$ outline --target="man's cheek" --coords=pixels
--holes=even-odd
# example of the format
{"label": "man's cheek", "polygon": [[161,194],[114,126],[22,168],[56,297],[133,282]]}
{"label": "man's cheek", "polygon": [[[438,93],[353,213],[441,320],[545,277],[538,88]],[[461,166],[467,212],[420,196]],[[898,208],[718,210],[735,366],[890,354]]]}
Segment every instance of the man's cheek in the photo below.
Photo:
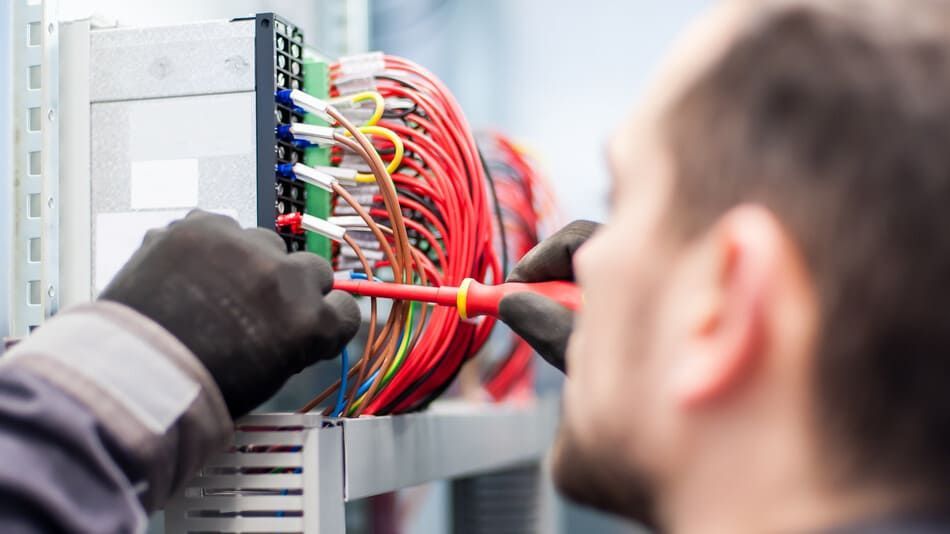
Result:
{"label": "man's cheek", "polygon": [[575,321],[575,327],[568,341],[566,356],[567,360],[567,373],[568,379],[565,383],[564,388],[565,401],[569,402],[574,406],[590,406],[591,394],[596,391],[597,370],[601,347],[599,347],[597,341],[599,333],[590,329],[596,326],[590,321],[591,316],[579,314]]}
{"label": "man's cheek", "polygon": [[[579,318],[575,318],[574,328],[569,338],[565,353],[566,367],[569,371],[569,377],[576,378],[581,372],[581,367],[583,364],[583,357],[579,353],[583,351],[583,343],[581,340],[583,335],[582,324]],[[567,389],[567,384],[564,388]]]}
{"label": "man's cheek", "polygon": [[573,264],[575,276],[578,282],[584,286],[594,283],[597,279],[604,274],[604,269],[608,267],[611,262],[610,248],[608,244],[610,229],[606,229],[597,232],[576,251],[573,257]]}
{"label": "man's cheek", "polygon": [[565,401],[571,403],[572,407],[585,413],[588,418],[592,413],[608,409],[612,401],[610,392],[616,390],[617,371],[623,371],[618,369],[617,358],[608,341],[610,337],[609,330],[605,332],[607,325],[597,317],[585,316],[579,318],[575,329],[569,341],[567,353],[567,363],[568,379],[565,383]]}

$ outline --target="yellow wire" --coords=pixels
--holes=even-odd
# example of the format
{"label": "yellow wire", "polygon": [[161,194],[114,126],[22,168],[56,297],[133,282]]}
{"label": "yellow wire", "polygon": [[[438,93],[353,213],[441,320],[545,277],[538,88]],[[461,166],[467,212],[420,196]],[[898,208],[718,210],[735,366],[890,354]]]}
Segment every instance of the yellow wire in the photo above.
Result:
{"label": "yellow wire", "polygon": [[409,308],[404,329],[404,334],[399,347],[395,358],[387,372],[384,376],[384,381],[388,382],[402,364],[406,354],[411,333],[414,311],[415,307],[415,303],[411,303]]}
{"label": "yellow wire", "polygon": [[332,103],[348,101],[354,104],[365,101],[373,101],[375,105],[373,114],[364,124],[364,126],[371,126],[376,125],[381,118],[385,110],[385,103],[384,99],[380,93],[373,91],[364,91],[331,100]]}
{"label": "yellow wire", "polygon": [[[386,170],[390,175],[396,171],[400,165],[403,158],[405,149],[402,141],[393,131],[383,127],[373,125],[371,126],[363,126],[358,128],[359,131],[365,134],[383,137],[389,140],[394,146],[395,152],[393,158],[387,166]],[[375,183],[376,179],[373,174],[361,173],[357,173],[355,180],[359,183]],[[351,135],[350,132],[345,132],[345,135]]]}
{"label": "yellow wire", "polygon": [[372,100],[374,102],[375,106],[373,114],[367,121],[364,126],[371,126],[376,125],[381,118],[385,109],[385,103],[381,94],[374,91],[367,91],[353,94],[350,98],[353,103],[358,103],[364,101]]}

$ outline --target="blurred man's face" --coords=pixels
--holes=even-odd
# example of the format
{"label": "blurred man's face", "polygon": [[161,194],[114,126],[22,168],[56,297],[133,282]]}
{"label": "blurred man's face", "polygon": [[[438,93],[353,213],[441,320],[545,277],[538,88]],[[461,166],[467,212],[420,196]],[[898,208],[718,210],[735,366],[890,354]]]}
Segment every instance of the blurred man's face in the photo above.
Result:
{"label": "blurred man's face", "polygon": [[567,355],[570,374],[564,393],[564,421],[553,452],[555,477],[562,491],[580,501],[628,515],[647,515],[662,469],[675,459],[681,436],[675,402],[667,393],[675,370],[668,362],[670,354],[682,349],[678,341],[688,326],[679,304],[690,297],[689,246],[675,241],[664,227],[675,176],[658,130],[663,109],[723,49],[736,24],[734,6],[714,12],[689,34],[689,39],[668,64],[647,99],[611,139],[607,149],[613,180],[609,221],[575,256],[575,270],[585,295],[585,308],[579,315]]}
{"label": "blurred man's face", "polygon": [[649,471],[651,463],[662,453],[663,443],[655,428],[670,420],[662,399],[657,394],[664,373],[661,357],[662,304],[675,262],[675,253],[664,242],[661,222],[672,185],[665,162],[654,153],[658,147],[643,146],[650,138],[637,141],[642,146],[633,150],[633,132],[622,132],[611,146],[610,154],[615,180],[611,196],[612,212],[608,222],[575,256],[575,271],[585,295],[584,311],[578,317],[567,355],[570,374],[564,393],[564,424],[555,448],[555,466],[558,483],[569,496],[598,506],[639,515],[648,502],[653,475]]}

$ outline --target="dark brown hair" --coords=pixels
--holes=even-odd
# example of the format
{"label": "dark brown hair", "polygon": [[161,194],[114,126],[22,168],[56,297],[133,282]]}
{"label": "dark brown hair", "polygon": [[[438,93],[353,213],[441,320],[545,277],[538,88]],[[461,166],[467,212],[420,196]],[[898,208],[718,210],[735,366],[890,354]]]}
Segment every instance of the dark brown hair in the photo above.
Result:
{"label": "dark brown hair", "polygon": [[800,4],[774,8],[759,17],[712,68],[703,74],[668,111],[664,126],[677,174],[671,219],[685,235],[697,235],[738,202],[757,202],[774,212],[800,247],[817,286],[822,317],[814,386],[818,422],[849,482],[877,481],[942,495],[950,486],[950,23],[950,3],[943,1],[838,3],[839,11]]}

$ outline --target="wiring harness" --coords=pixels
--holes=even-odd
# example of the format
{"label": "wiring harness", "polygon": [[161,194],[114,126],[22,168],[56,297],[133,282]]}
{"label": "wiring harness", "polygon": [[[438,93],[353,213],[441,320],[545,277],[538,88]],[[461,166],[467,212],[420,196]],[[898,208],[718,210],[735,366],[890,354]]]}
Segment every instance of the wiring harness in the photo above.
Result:
{"label": "wiring harness", "polygon": [[[467,277],[487,284],[505,279],[501,255],[518,257],[537,240],[537,233],[523,225],[537,223],[532,197],[519,197],[516,203],[493,202],[495,187],[465,117],[452,95],[434,75],[406,59],[373,53],[344,58],[330,68],[330,101],[323,101],[297,89],[277,92],[278,101],[323,119],[329,126],[295,123],[278,127],[279,137],[298,146],[313,144],[332,147],[331,166],[310,167],[301,163],[279,165],[277,171],[286,177],[314,185],[331,193],[331,215],[325,219],[298,212],[279,216],[276,224],[284,231],[314,233],[334,241],[333,261],[337,276],[436,286],[460,284]],[[342,353],[343,369],[340,379],[301,408],[306,412],[330,400],[324,414],[336,416],[400,413],[423,408],[449,386],[463,364],[484,346],[496,321],[490,317],[463,321],[454,309],[396,300],[386,312],[375,299],[369,299],[368,329],[362,352],[353,362],[347,350]],[[537,183],[537,175],[510,143],[495,135],[503,157],[496,161],[508,171],[498,185],[507,193],[522,195],[525,188]],[[523,362],[500,366],[491,382],[500,393],[527,365]],[[517,248],[496,247],[496,235],[505,235],[509,226]],[[519,221],[504,223],[498,216],[507,212],[519,216]]]}

